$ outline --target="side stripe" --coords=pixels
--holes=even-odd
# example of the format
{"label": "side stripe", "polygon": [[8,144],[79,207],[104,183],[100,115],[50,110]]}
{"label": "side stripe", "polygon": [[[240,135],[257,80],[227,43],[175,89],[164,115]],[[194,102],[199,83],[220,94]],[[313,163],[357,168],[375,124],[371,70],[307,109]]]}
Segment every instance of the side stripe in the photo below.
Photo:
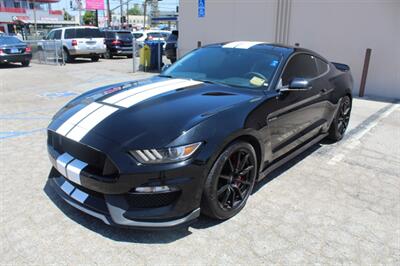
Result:
{"label": "side stripe", "polygon": [[93,112],[98,109],[104,105],[94,102],[93,102],[82,109],[73,115],[59,127],[56,131],[59,134],[64,136],[83,119]]}
{"label": "side stripe", "polygon": [[153,90],[146,91],[142,93],[134,95],[116,103],[115,104],[122,107],[128,108],[138,103],[146,100],[152,97],[171,91],[182,88],[198,85],[203,83],[199,81],[189,80],[188,81],[182,82],[176,84]]}
{"label": "side stripe", "polygon": [[182,79],[170,79],[172,80],[168,80],[149,84],[130,89],[117,94],[105,99],[103,102],[111,104],[113,104],[126,98],[148,90],[166,86],[175,84],[186,81]]}
{"label": "side stripe", "polygon": [[89,115],[84,119],[69,132],[66,136],[66,137],[76,141],[80,141],[86,134],[98,124],[106,118],[115,112],[120,109],[114,107],[103,105],[102,107],[98,109],[94,112]]}

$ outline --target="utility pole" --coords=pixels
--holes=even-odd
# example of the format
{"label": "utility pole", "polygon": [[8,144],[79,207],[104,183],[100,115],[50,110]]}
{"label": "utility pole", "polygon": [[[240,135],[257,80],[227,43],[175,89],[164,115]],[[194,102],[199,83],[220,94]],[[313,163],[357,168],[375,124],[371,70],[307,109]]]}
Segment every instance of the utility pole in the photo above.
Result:
{"label": "utility pole", "polygon": [[145,29],[146,25],[146,20],[147,6],[147,0],[144,0],[144,5],[143,3],[144,7],[144,18],[143,22],[144,20],[143,25],[143,29]]}
{"label": "utility pole", "polygon": [[111,27],[111,17],[110,4],[110,0],[106,0],[107,11],[107,15],[108,27]]}
{"label": "utility pole", "polygon": [[37,24],[36,9],[35,5],[36,1],[34,0],[33,1],[33,6],[34,22],[35,38],[38,36],[37,31]]}
{"label": "utility pole", "polygon": [[120,0],[120,24],[119,28],[122,29],[122,23],[123,19],[122,21],[123,11],[123,5],[122,0]]}

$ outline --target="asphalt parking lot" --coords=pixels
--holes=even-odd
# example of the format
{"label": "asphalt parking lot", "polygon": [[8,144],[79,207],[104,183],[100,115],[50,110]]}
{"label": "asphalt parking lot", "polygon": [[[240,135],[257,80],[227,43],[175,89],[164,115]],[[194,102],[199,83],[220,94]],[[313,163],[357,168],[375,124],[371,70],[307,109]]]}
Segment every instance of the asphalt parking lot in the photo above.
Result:
{"label": "asphalt parking lot", "polygon": [[46,150],[46,127],[54,113],[64,104],[78,94],[101,85],[149,76],[143,73],[131,74],[131,61],[127,59],[101,60],[97,63],[82,61],[64,66],[49,66],[33,64],[29,68],[13,67],[0,67],[0,128],[0,264],[58,264],[62,265],[91,264],[251,264],[381,264],[400,265],[400,108],[398,104],[368,99],[355,99],[350,124],[345,139],[337,144],[322,143],[315,146],[286,165],[278,169],[259,185],[240,214],[227,221],[219,223],[202,217],[190,227],[172,231],[145,232],[110,227],[64,203],[46,184],[50,166]]}

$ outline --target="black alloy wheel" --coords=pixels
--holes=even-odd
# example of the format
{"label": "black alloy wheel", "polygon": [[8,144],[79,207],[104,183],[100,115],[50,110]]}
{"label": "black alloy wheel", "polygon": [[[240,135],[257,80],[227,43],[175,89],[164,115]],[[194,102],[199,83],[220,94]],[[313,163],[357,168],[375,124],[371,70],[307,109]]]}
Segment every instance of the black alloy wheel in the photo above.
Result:
{"label": "black alloy wheel", "polygon": [[338,141],[342,139],[347,128],[350,120],[350,117],[352,105],[351,100],[349,96],[344,96],[341,102],[338,110],[336,116],[332,122],[331,126],[329,130],[329,138],[335,141]]}
{"label": "black alloy wheel", "polygon": [[202,199],[202,212],[208,216],[222,220],[227,219],[235,215],[244,207],[246,202],[252,191],[257,175],[257,160],[254,148],[249,143],[243,142],[235,142],[228,147],[219,157],[216,161],[207,178]]}

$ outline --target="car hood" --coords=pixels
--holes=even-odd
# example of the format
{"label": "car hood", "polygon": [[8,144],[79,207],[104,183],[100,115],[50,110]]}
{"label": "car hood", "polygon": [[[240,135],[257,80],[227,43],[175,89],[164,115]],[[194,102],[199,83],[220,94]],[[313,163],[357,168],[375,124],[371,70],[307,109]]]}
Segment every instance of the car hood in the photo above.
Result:
{"label": "car hood", "polygon": [[[115,84],[90,91],[73,100],[59,111],[48,128],[76,141],[92,145],[91,139],[101,137],[125,147],[134,148],[163,147],[167,145],[191,128],[212,116],[225,110],[237,107],[243,104],[250,103],[253,98],[259,98],[262,92],[248,89],[233,88],[228,86],[205,83],[191,80],[173,79],[155,77],[147,80]],[[94,111],[89,108],[94,105],[94,109],[101,107]],[[78,138],[74,133],[78,132]]]}

